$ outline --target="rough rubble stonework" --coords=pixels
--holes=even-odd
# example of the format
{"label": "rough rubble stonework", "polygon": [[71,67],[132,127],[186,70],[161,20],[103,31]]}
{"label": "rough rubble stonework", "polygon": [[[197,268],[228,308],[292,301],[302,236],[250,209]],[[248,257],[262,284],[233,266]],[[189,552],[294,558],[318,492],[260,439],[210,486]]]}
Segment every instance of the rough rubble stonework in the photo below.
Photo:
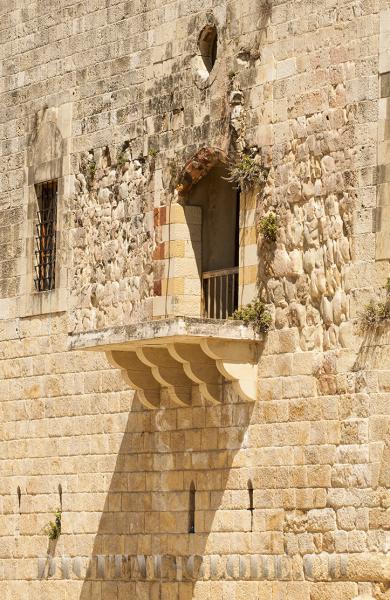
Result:
{"label": "rough rubble stonework", "polygon": [[[358,317],[369,301],[383,301],[390,270],[389,146],[390,100],[390,0],[141,0],[51,0],[1,0],[0,15],[0,597],[5,600],[27,598],[87,600],[390,600],[390,325],[386,321],[362,333]],[[190,406],[177,406],[163,389],[160,408],[147,410],[103,352],[71,351],[72,340],[104,335],[107,342],[114,329],[173,315],[200,316],[199,279],[195,264],[197,215],[190,204],[191,194],[217,163],[225,164],[248,152],[266,169],[266,181],[242,193],[240,211],[240,302],[245,305],[259,294],[272,314],[272,327],[261,345],[256,402],[244,401],[227,382],[220,405],[204,400],[194,385]],[[55,178],[59,184],[56,290],[41,294],[33,292],[36,185]],[[218,60],[209,74],[199,54],[198,39],[205,26],[218,32]],[[267,243],[260,232],[260,220],[271,211],[279,217],[277,243]],[[51,541],[43,530],[58,508],[62,508],[61,536]],[[188,534],[191,482],[196,486],[195,534]]]}
{"label": "rough rubble stonework", "polygon": [[74,314],[74,331],[100,329],[109,326],[140,320],[144,315],[140,308],[140,303],[153,294],[153,217],[147,206],[147,180],[151,175],[144,172],[151,167],[137,160],[132,161],[127,149],[119,155],[119,166],[114,169],[102,155],[98,165],[92,157],[85,160],[75,182],[75,195],[72,206],[75,224],[73,235],[74,269],[72,273],[71,296],[76,299]]}

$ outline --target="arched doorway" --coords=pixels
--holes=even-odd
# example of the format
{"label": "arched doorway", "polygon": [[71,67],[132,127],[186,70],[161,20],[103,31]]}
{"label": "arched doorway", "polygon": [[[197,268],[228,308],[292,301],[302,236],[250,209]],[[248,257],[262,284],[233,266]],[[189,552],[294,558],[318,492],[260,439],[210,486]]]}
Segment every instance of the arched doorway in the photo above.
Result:
{"label": "arched doorway", "polygon": [[228,172],[226,166],[219,161],[198,183],[191,188],[186,200],[186,206],[199,208],[198,228],[194,228],[193,245],[200,279],[202,283],[202,305],[201,310],[204,317],[218,319],[225,319],[232,315],[238,304],[239,244],[239,213],[240,203],[239,192],[228,180]]}

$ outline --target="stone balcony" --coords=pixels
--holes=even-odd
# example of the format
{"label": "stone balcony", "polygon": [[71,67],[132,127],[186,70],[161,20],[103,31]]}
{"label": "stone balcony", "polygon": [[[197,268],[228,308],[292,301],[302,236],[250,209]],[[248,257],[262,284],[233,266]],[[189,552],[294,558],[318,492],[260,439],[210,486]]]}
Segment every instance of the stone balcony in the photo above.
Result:
{"label": "stone balcony", "polygon": [[237,321],[224,321],[186,317],[174,317],[166,319],[139,323],[134,325],[113,327],[101,331],[76,334],[70,337],[70,349],[105,352],[111,365],[122,370],[125,379],[131,387],[137,390],[140,401],[148,408],[159,408],[161,401],[161,393],[165,389],[170,399],[177,405],[190,406],[193,386],[197,386],[203,398],[213,403],[222,403],[224,385],[229,382],[241,398],[248,401],[255,401],[257,393],[257,367],[262,347],[262,339],[255,336],[252,329]]}

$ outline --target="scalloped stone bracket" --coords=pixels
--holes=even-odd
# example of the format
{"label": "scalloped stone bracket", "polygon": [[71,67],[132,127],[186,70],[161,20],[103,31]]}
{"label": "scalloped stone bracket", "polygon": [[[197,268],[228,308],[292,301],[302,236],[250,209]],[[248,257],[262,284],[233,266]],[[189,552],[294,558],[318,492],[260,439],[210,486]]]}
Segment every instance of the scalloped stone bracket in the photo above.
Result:
{"label": "scalloped stone bracket", "polygon": [[229,382],[237,394],[245,401],[254,402],[257,396],[258,364],[262,347],[262,340],[255,339],[252,331],[237,322],[220,322],[180,317],[161,321],[157,321],[139,325],[137,329],[131,327],[117,328],[94,334],[81,334],[71,340],[71,349],[79,349],[83,346],[85,350],[104,351],[111,366],[121,369],[124,378],[128,385],[136,390],[140,401],[146,408],[155,409],[160,408],[162,393],[166,393],[174,405],[183,407],[190,406],[194,387],[198,389],[204,400],[214,404],[222,403],[224,386]]}

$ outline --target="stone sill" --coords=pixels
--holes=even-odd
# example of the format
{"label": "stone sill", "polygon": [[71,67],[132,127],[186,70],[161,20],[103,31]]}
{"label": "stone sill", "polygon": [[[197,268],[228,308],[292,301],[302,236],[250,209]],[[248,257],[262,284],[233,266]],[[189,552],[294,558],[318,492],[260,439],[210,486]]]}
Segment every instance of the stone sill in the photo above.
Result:
{"label": "stone sill", "polygon": [[223,387],[226,382],[231,383],[236,392],[245,400],[252,401],[256,400],[257,380],[257,368],[263,337],[255,337],[253,330],[238,321],[224,321],[185,317],[178,317],[155,321],[142,322],[134,325],[115,327],[100,331],[70,335],[69,348],[73,350],[104,351],[112,367],[121,369],[127,383],[138,391],[139,400],[149,408],[159,408],[162,389],[166,390],[172,401],[181,406],[191,405],[192,388],[197,385],[204,399],[214,403],[223,402]]}

